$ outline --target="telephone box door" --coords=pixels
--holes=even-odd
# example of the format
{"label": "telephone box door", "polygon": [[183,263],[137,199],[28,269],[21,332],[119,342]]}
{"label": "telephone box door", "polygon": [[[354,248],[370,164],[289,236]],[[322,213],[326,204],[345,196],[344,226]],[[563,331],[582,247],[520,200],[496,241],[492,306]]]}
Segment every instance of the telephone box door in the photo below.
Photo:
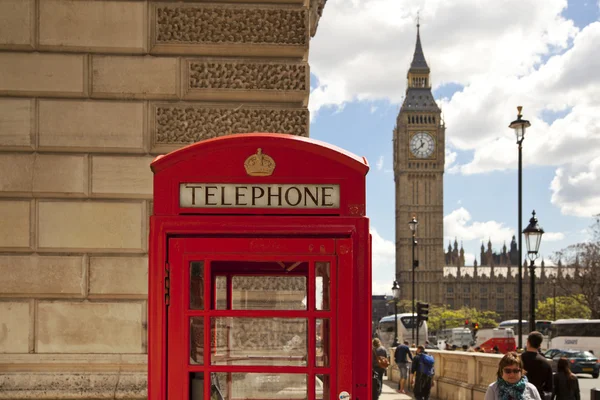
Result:
{"label": "telephone box door", "polygon": [[167,341],[167,399],[224,399],[285,399],[334,400],[342,391],[351,392],[352,378],[352,327],[347,325],[352,321],[350,291],[342,289],[351,286],[352,262],[352,239],[272,238],[169,238],[169,295]]}

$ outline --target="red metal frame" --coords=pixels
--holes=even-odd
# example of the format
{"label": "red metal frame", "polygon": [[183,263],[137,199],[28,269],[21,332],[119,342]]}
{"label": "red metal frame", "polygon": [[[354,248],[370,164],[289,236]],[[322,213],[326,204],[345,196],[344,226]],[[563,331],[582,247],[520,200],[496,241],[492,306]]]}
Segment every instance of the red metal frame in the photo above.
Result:
{"label": "red metal frame", "polygon": [[[328,371],[333,396],[342,391],[349,391],[354,398],[370,398],[371,269],[370,256],[371,249],[368,220],[365,216],[365,177],[369,167],[365,160],[314,140],[279,134],[242,134],[200,142],[157,159],[152,165],[154,173],[154,214],[150,219],[149,264],[149,322],[148,399],[186,399],[188,371],[205,371],[205,379],[209,380],[208,371],[246,372],[261,371],[317,373]],[[189,339],[188,317],[192,315],[204,316],[205,349],[210,349],[210,318],[216,316],[293,317],[297,315],[315,322],[315,318],[329,318],[331,331],[330,368],[315,367],[315,325],[308,323],[308,367],[208,366],[210,351],[204,351],[204,365],[187,366]],[[257,260],[308,260],[313,267],[315,261],[329,261],[331,265],[331,311],[312,311],[314,270],[308,267],[308,311],[254,311],[210,310],[212,281],[210,260]],[[267,209],[179,208],[179,188],[181,182],[312,184],[338,184],[340,189],[340,206],[336,209]],[[187,275],[181,275],[190,260],[204,259],[204,311],[187,311],[189,285]],[[261,147],[278,165],[271,176],[248,177],[243,167],[243,161]],[[314,398],[314,380],[308,379],[309,400]],[[169,357],[185,359],[185,363],[169,363]],[[180,338],[185,346],[174,345],[174,338]],[[176,381],[183,375],[185,382],[169,382],[168,377]],[[209,398],[209,386],[205,384],[205,398]],[[228,279],[228,293],[231,294],[231,279]]]}

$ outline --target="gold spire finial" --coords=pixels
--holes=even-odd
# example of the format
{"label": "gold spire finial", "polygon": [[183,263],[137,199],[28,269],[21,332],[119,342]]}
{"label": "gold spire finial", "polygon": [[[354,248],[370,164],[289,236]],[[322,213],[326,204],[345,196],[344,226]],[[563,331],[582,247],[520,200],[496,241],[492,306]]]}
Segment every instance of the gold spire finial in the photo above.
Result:
{"label": "gold spire finial", "polygon": [[521,106],[517,106],[518,114],[520,116],[522,116],[522,111],[523,107]]}

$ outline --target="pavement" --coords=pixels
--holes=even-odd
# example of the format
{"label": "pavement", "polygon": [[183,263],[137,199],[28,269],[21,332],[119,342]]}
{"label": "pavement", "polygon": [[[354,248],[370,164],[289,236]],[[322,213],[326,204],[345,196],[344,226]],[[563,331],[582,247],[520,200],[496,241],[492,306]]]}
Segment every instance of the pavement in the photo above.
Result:
{"label": "pavement", "polygon": [[409,400],[414,399],[411,392],[407,392],[407,394],[402,394],[397,392],[398,386],[398,382],[389,381],[386,376],[384,376],[383,383],[382,393],[379,398],[379,400]]}

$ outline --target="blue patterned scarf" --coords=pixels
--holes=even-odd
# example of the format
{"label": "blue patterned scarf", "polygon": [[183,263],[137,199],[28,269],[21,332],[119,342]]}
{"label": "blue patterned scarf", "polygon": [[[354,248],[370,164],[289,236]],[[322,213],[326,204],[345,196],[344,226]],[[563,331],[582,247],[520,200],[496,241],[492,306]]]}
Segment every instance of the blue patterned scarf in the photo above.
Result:
{"label": "blue patterned scarf", "polygon": [[528,382],[527,377],[523,376],[517,383],[513,384],[508,383],[503,379],[499,377],[497,381],[499,390],[500,400],[507,400],[511,399],[516,400],[525,400],[524,392],[527,385],[525,384]]}

